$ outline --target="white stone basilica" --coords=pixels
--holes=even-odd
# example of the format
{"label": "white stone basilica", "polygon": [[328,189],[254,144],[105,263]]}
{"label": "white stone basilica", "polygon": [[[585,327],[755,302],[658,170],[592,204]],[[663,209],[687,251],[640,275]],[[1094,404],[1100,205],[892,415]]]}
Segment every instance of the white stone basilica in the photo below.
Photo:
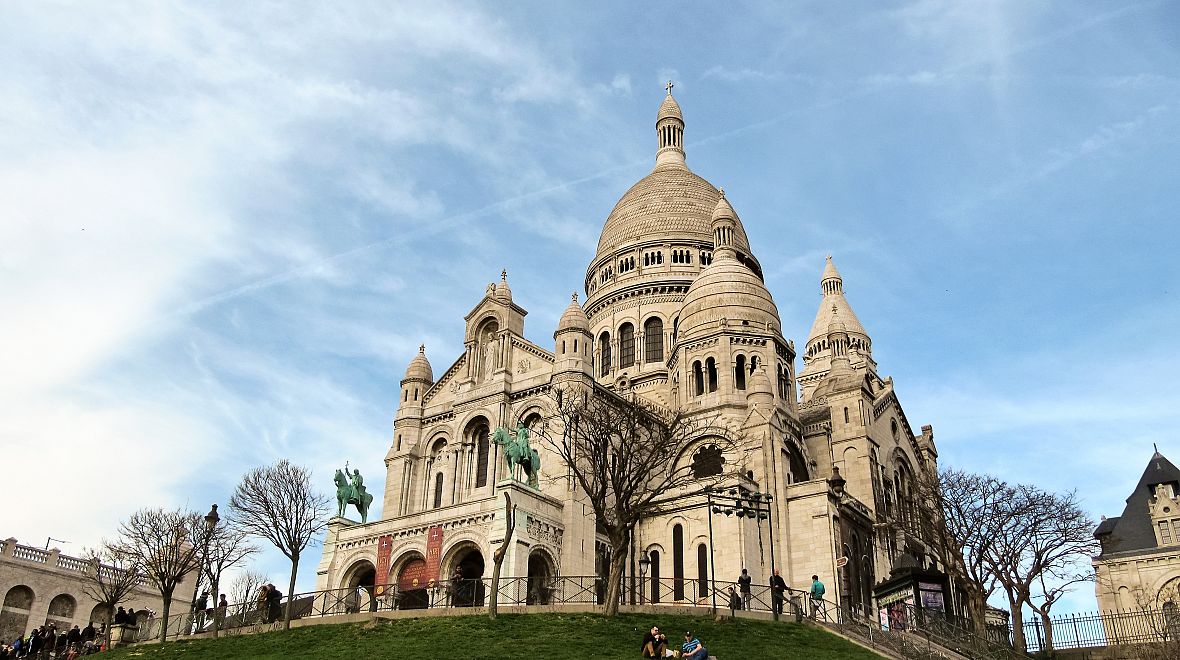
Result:
{"label": "white stone basilica", "polygon": [[[524,338],[524,309],[516,305],[504,274],[465,317],[465,350],[437,379],[423,348],[407,367],[387,458],[387,479],[380,519],[362,525],[336,517],[330,524],[318,573],[319,590],[397,583],[402,607],[424,606],[432,580],[446,580],[460,570],[466,578],[490,577],[492,555],[504,532],[502,488],[511,488],[518,508],[516,530],[502,575],[539,578],[602,575],[605,540],[559,458],[539,440],[532,442],[543,458],[539,493],[507,481],[506,467],[488,433],[497,427],[539,422],[554,384],[579,379],[617,392],[632,391],[662,406],[721,418],[751,444],[737,489],[772,494],[770,521],[713,514],[711,554],[708,514],[704,506],[644,522],[634,535],[635,554],[650,558],[644,593],[665,602],[701,599],[700,581],[711,577],[710,555],[718,580],[733,580],[747,567],[756,583],[766,584],[773,568],[780,568],[789,585],[806,589],[815,573],[846,606],[872,610],[872,587],[886,578],[903,553],[929,566],[912,511],[911,481],[917,471],[935,469],[937,454],[930,426],[914,431],[902,410],[891,379],[879,376],[870,337],[845,298],[842,279],[830,259],[823,265],[818,312],[803,349],[802,371],[797,374],[795,345],[783,335],[777,308],[740,220],[724,193],[687,168],[684,149],[684,120],[670,87],[656,118],[658,146],[654,170],[629,188],[607,217],[595,257],[586,270],[584,305],[575,294],[546,347]],[[676,586],[670,590],[650,586],[654,579]],[[701,460],[701,447],[683,460]]]}

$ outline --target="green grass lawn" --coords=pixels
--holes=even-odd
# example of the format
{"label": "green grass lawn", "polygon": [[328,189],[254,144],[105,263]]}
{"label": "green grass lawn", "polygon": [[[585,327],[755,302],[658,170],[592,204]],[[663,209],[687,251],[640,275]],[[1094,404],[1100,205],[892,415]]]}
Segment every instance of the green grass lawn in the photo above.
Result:
{"label": "green grass lawn", "polygon": [[877,655],[822,630],[793,623],[732,620],[716,622],[706,617],[622,614],[611,620],[595,614],[555,614],[501,615],[495,622],[480,616],[441,617],[301,627],[287,631],[213,639],[170,641],[163,646],[154,644],[119,648],[104,656],[105,660],[204,660],[332,658],[423,658],[447,660],[583,659],[631,659],[640,657],[639,647],[645,630],[654,624],[679,644],[685,630],[692,630],[718,660],[755,660],[878,659]]}

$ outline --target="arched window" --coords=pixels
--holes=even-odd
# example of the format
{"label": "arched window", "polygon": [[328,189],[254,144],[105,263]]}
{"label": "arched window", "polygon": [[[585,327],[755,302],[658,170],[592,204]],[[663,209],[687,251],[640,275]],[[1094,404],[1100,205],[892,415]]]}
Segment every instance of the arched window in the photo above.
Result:
{"label": "arched window", "polygon": [[679,523],[673,527],[673,598],[678,601],[683,600],[685,591],[684,586],[683,527]]}
{"label": "arched window", "polygon": [[698,577],[699,587],[699,595],[704,597],[709,595],[708,549],[704,543],[700,543],[697,548]]}
{"label": "arched window", "polygon": [[634,365],[635,361],[635,347],[634,326],[629,323],[625,323],[619,329],[620,355],[620,368],[626,368]]}
{"label": "arched window", "polygon": [[611,346],[609,332],[604,332],[600,335],[599,342],[600,364],[600,375],[605,376],[609,374],[611,369]]}
{"label": "arched window", "polygon": [[660,554],[658,550],[652,550],[649,554],[650,558],[651,590],[651,594],[650,599],[652,603],[658,603],[660,599]]}
{"label": "arched window", "polygon": [[679,319],[677,317],[673,319],[672,340],[673,346],[675,346],[677,340],[678,330],[678,325]]}
{"label": "arched window", "polygon": [[396,451],[401,451],[402,442],[402,438],[401,434],[397,434],[396,439]]}
{"label": "arched window", "polygon": [[651,317],[644,323],[645,347],[644,357],[646,363],[660,362],[664,361],[663,349],[664,349],[662,320],[657,317]]}
{"label": "arched window", "polygon": [[701,396],[704,392],[704,377],[701,362],[699,361],[694,361],[692,367],[693,371],[694,391],[696,396]]}
{"label": "arched window", "polygon": [[798,483],[806,481],[810,478],[808,473],[807,464],[798,448],[793,445],[788,445],[788,449],[782,450],[788,471],[789,483]]}
{"label": "arched window", "polygon": [[735,384],[736,389],[741,390],[746,390],[746,357],[740,354],[737,356],[734,370]]}
{"label": "arched window", "polygon": [[717,371],[716,362],[714,358],[711,357],[706,359],[705,366],[707,374],[707,391],[711,393],[717,391],[717,382],[718,378]]}
{"label": "arched window", "polygon": [[489,476],[489,467],[491,451],[490,445],[489,428],[486,424],[481,421],[473,427],[471,438],[477,446],[476,475],[476,487],[483,487],[487,485]]}
{"label": "arched window", "polygon": [[723,472],[724,459],[720,448],[716,445],[708,445],[703,447],[693,456],[692,469],[694,478],[702,478],[719,475]]}
{"label": "arched window", "polygon": [[436,474],[434,486],[433,504],[433,508],[439,508],[442,506],[443,492],[443,484],[444,478],[443,474],[440,472]]}

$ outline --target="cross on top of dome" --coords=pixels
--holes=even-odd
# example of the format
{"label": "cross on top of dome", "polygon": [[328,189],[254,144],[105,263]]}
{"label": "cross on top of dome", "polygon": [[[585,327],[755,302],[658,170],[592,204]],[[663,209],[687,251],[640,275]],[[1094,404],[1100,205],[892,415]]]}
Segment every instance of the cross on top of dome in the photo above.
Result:
{"label": "cross on top of dome", "polygon": [[669,80],[666,85],[666,88],[668,95],[671,95],[672,90],[674,86],[673,81]]}

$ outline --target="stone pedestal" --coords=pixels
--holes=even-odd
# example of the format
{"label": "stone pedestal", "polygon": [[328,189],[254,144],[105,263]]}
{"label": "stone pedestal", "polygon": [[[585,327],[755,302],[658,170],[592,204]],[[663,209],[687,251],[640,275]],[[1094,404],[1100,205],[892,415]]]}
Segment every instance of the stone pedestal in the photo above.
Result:
{"label": "stone pedestal", "polygon": [[[539,579],[543,577],[552,578],[558,574],[561,563],[562,539],[562,503],[556,499],[541,493],[516,480],[506,479],[497,483],[495,488],[501,512],[493,521],[489,533],[489,540],[494,550],[503,542],[507,521],[503,513],[503,498],[500,494],[506,490],[511,495],[515,510],[515,529],[510,545],[506,550],[500,579],[518,578],[516,587],[505,594],[502,588],[501,604],[511,604],[513,600],[524,601],[527,587],[523,579],[531,577]],[[533,563],[539,566],[542,562],[548,567],[547,576],[529,575],[529,557],[535,554],[541,558]]]}
{"label": "stone pedestal", "polygon": [[110,626],[110,646],[113,648],[125,644],[130,644],[137,641],[138,626],[122,624],[114,624]]}

